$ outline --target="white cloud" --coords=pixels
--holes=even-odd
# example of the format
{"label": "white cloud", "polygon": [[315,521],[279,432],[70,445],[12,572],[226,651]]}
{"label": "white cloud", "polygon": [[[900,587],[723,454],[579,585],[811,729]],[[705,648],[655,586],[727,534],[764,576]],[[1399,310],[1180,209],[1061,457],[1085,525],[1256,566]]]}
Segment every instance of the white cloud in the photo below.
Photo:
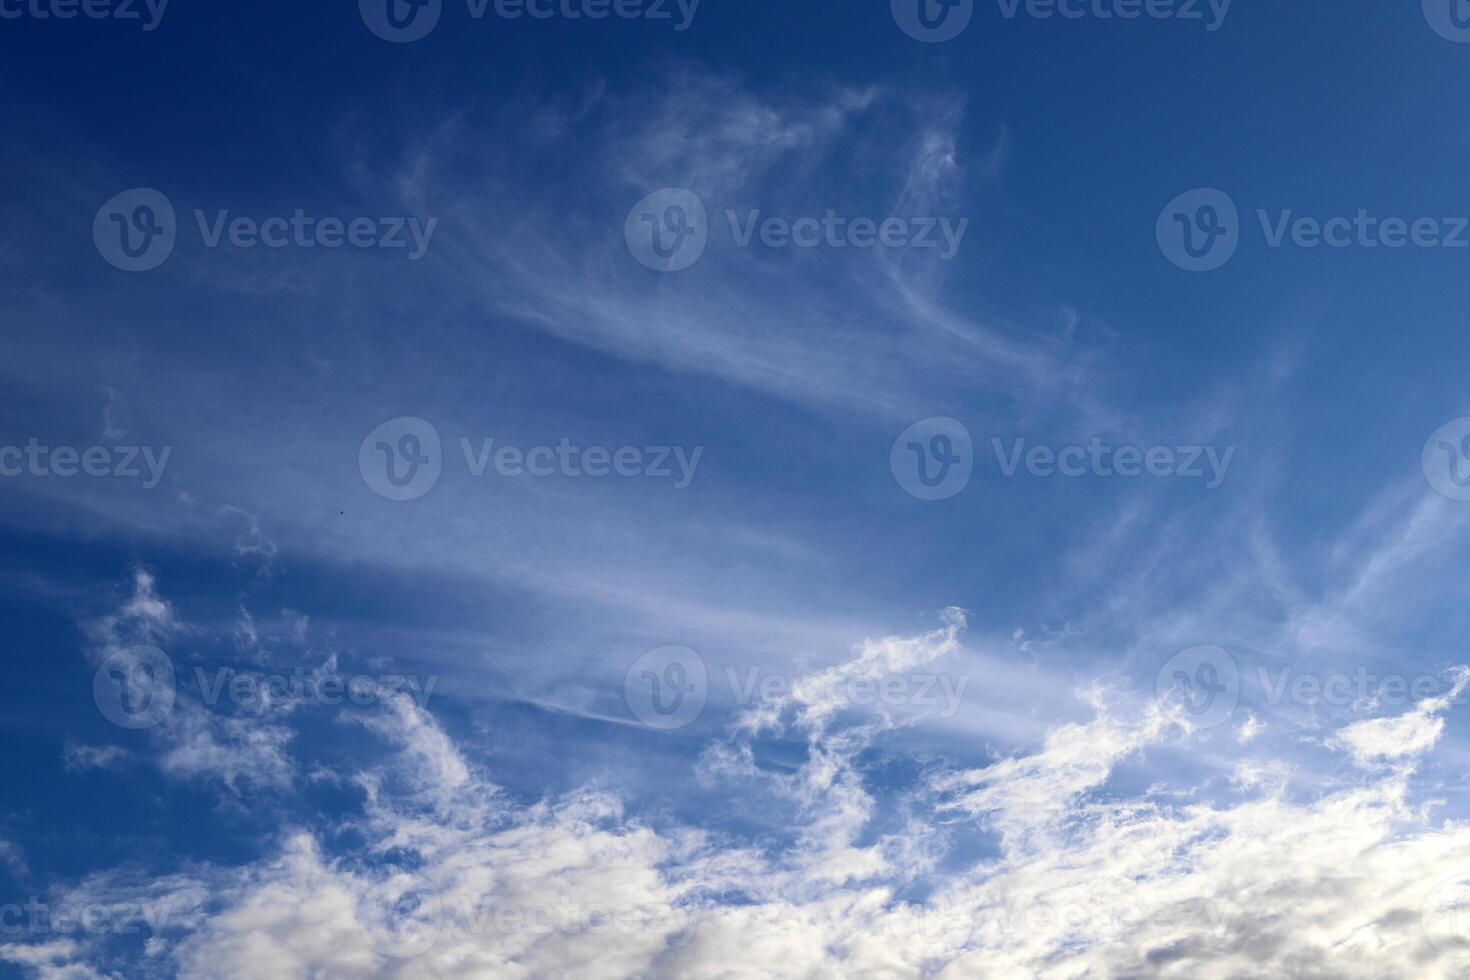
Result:
{"label": "white cloud", "polygon": [[15,842],[0,838],[0,864],[4,865],[14,877],[19,878],[28,875],[29,871],[23,850]]}
{"label": "white cloud", "polygon": [[[195,692],[177,683],[172,708],[147,735],[156,748],[156,763],[164,773],[181,779],[204,778],[217,781],[233,793],[245,788],[286,788],[294,777],[294,764],[284,750],[294,733],[280,721],[293,707],[292,703],[266,705],[256,712],[227,713],[219,704],[208,706],[201,699],[209,692]],[[133,591],[117,612],[97,618],[85,626],[91,641],[89,655],[99,663],[111,654],[135,645],[169,644],[172,639],[197,634],[158,593],[154,575],[140,567],[133,574]],[[69,768],[114,766],[126,758],[125,750],[68,743],[64,757]]]}
{"label": "white cloud", "polygon": [[100,617],[86,624],[92,655],[98,663],[118,650],[137,644],[161,644],[184,630],[172,606],[158,594],[154,574],[140,564],[133,571],[131,581],[132,591],[115,613]]}
{"label": "white cloud", "polygon": [[153,732],[162,745],[157,762],[164,773],[180,778],[205,777],[218,780],[232,792],[243,788],[286,788],[294,777],[295,765],[284,750],[295,734],[284,725],[251,715],[229,716],[181,695],[165,721]]}
{"label": "white cloud", "polygon": [[1463,691],[1470,679],[1466,671],[1458,670],[1451,691],[1442,696],[1423,700],[1410,711],[1398,717],[1369,719],[1350,724],[1337,733],[1335,743],[1346,747],[1360,766],[1368,767],[1380,762],[1418,757],[1433,747],[1441,735],[1445,725],[1444,713]]}
{"label": "white cloud", "polygon": [[[1037,748],[976,768],[934,772],[909,798],[909,816],[890,832],[865,838],[876,812],[875,791],[859,759],[909,723],[880,711],[852,712],[839,694],[850,679],[925,669],[959,653],[964,614],[951,609],[934,632],[865,641],[847,662],[800,677],[787,696],[740,716],[699,767],[705,779],[743,783],[753,799],[783,800],[793,808],[792,842],[761,847],[677,823],[656,827],[630,817],[613,794],[581,790],[531,805],[512,803],[434,718],[406,696],[390,697],[363,723],[394,750],[384,762],[348,774],[367,791],[365,809],[348,823],[363,847],[343,854],[319,831],[286,829],[270,857],[238,867],[199,866],[169,878],[142,879],[136,871],[91,876],[69,894],[73,901],[147,903],[170,911],[146,953],[183,977],[706,977],[1235,976],[1455,977],[1469,968],[1441,881],[1470,862],[1470,824],[1432,823],[1413,799],[1412,766],[1376,767],[1300,792],[1288,767],[1269,761],[1236,766],[1228,794],[1209,800],[1190,777],[1136,788],[1116,781],[1121,766],[1154,751],[1195,752],[1203,740],[1168,703],[1132,711],[1099,688],[1084,693],[1093,719],[1054,728]],[[185,710],[181,727],[158,744],[165,769],[203,772],[242,787],[291,762],[287,738],[227,730],[228,746]],[[1329,740],[1356,761],[1422,759],[1465,683],[1463,672],[1454,690],[1394,718],[1353,722]],[[0,947],[0,956],[41,976],[87,976],[103,962],[100,943],[72,940]],[[758,738],[773,735],[804,739],[808,758],[793,771],[776,775],[754,764]],[[955,824],[996,833],[994,853],[967,864],[945,849]]]}
{"label": "white cloud", "polygon": [[63,744],[63,764],[69,771],[82,771],[90,769],[115,769],[125,764],[132,759],[131,753],[119,746],[109,745],[88,745],[69,739]]}
{"label": "white cloud", "polygon": [[[626,977],[891,976],[1186,976],[1295,975],[1452,977],[1465,965],[1428,938],[1422,907],[1445,872],[1470,858],[1470,827],[1427,827],[1407,802],[1406,774],[1391,772],[1366,785],[1346,785],[1313,800],[1292,800],[1284,777],[1254,780],[1255,795],[1230,805],[1172,804],[1148,793],[1111,799],[1096,795],[1119,760],[1179,730],[1159,708],[1130,723],[1101,712],[1095,722],[1056,731],[1039,752],[948,778],[952,808],[997,823],[1005,841],[996,859],[954,873],[921,899],[902,895],[915,868],[875,861],[835,875],[826,862],[860,853],[838,833],[816,863],[801,854],[761,857],[683,830],[657,832],[626,820],[610,797],[580,796],[523,811],[502,805],[427,715],[404,703],[395,711],[404,756],[440,778],[439,792],[402,809],[390,797],[375,798],[371,822],[385,848],[418,854],[416,869],[448,907],[438,940],[423,955],[404,962],[370,955],[353,936],[353,906],[373,879],[323,859],[308,839],[297,839],[178,951],[186,975],[211,976],[225,964],[239,976],[325,975],[465,977],[477,975]],[[828,745],[835,732],[813,724],[813,761],[797,782],[810,797],[806,829],[828,828],[857,786],[849,758]],[[585,911],[594,907],[625,911],[628,931],[506,925],[486,909]],[[930,637],[865,644],[852,666],[860,670],[891,654],[916,664],[947,641]],[[733,889],[748,897],[735,905],[718,899]]]}
{"label": "white cloud", "polygon": [[[858,411],[887,423],[932,408],[941,391],[957,400],[985,388],[1007,408],[1091,404],[1083,382],[1091,370],[1066,337],[1000,328],[955,311],[936,297],[956,262],[937,260],[938,249],[796,248],[770,262],[769,248],[735,248],[725,212],[756,210],[790,220],[832,211],[847,220],[904,215],[961,220],[966,171],[957,146],[965,108],[958,98],[910,98],[878,88],[838,88],[780,97],[759,94],[731,77],[686,71],[643,93],[598,96],[589,107],[562,114],[586,147],[581,183],[600,224],[585,228],[564,194],[542,201],[515,175],[482,176],[502,166],[499,139],[487,146],[457,120],[439,124],[419,138],[396,174],[384,178],[379,165],[360,168],[360,179],[376,193],[410,193],[405,203],[427,213],[454,214],[464,251],[447,265],[453,290],[473,290],[492,309],[566,339],[633,361],[721,379],[823,410]],[[701,195],[709,214],[710,244],[698,266],[654,285],[632,270],[621,236],[623,216],[641,197],[662,187],[682,187]],[[494,130],[518,133],[528,153],[543,149],[534,132],[548,108],[540,105],[534,120],[509,110]],[[859,199],[834,196],[834,173],[849,173],[858,185],[885,182]],[[458,166],[466,156],[481,159],[474,184],[464,184]],[[997,149],[975,168],[980,179],[991,177],[1003,154]],[[509,225],[518,229],[512,240],[497,231]]]}
{"label": "white cloud", "polygon": [[0,945],[0,962],[6,962],[28,969],[37,980],[111,980],[106,974],[100,973],[74,959],[82,952],[79,944],[68,940],[58,940],[45,943],[29,945],[8,943]]}

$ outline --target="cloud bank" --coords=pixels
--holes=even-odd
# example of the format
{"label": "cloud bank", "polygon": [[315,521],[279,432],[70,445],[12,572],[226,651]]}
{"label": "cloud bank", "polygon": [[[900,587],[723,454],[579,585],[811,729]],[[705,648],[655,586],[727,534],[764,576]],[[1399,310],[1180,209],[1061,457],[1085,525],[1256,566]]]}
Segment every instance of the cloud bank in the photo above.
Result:
{"label": "cloud bank", "polygon": [[[851,678],[891,676],[941,663],[961,648],[967,615],[948,609],[933,632],[863,641],[848,661],[805,674],[781,697],[739,710],[684,777],[727,782],[749,800],[783,801],[794,815],[791,839],[779,845],[666,821],[632,818],[619,795],[591,787],[531,803],[513,802],[424,706],[395,691],[360,723],[388,749],[377,763],[306,776],[291,757],[293,710],[225,720],[181,690],[179,718],[151,734],[147,752],[168,779],[207,782],[226,795],[257,789],[256,806],[320,778],[357,786],[363,803],[340,824],[286,827],[261,859],[235,866],[200,863],[161,877],[123,866],[53,890],[52,905],[103,908],[132,931],[3,942],[0,959],[40,978],[139,976],[300,978],[373,977],[1022,977],[1460,976],[1470,965],[1470,946],[1459,926],[1468,896],[1453,873],[1470,861],[1470,825],[1433,821],[1433,803],[1415,800],[1416,764],[1433,750],[1465,682],[1402,713],[1346,724],[1326,743],[1348,762],[1326,786],[1295,787],[1288,766],[1241,766],[1227,792],[1189,778],[1133,786],[1122,776],[1128,761],[1155,752],[1195,752],[1205,736],[1168,700],[1141,704],[1099,688],[1085,693],[1092,719],[1054,728],[1038,747],[962,770],[928,759],[894,831],[874,834],[878,790],[870,756],[924,720],[853,708],[840,695]],[[96,656],[128,636],[192,631],[141,570],[119,610],[93,626]],[[762,763],[769,739],[796,740],[801,763],[783,770]],[[977,861],[951,848],[957,830],[982,832],[993,846]]]}

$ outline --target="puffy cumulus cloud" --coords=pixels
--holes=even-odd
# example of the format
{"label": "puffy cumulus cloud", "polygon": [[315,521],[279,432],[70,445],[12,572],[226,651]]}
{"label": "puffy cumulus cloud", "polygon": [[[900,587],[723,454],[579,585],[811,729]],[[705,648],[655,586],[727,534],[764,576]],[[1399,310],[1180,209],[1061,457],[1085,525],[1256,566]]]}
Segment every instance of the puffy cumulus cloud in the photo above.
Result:
{"label": "puffy cumulus cloud", "polygon": [[1133,723],[1101,715],[1089,724],[1058,729],[1039,752],[940,780],[939,788],[956,796],[946,807],[975,815],[999,829],[1005,843],[998,861],[976,868],[960,892],[974,929],[938,975],[1229,977],[1252,976],[1463,976],[1470,967],[1470,950],[1455,904],[1435,904],[1436,887],[1470,856],[1470,827],[1452,823],[1434,829],[1409,802],[1411,763],[1432,747],[1461,683],[1450,695],[1423,701],[1403,718],[1354,723],[1336,739],[1358,760],[1366,753],[1408,762],[1365,784],[1354,781],[1305,801],[1290,798],[1285,768],[1272,764],[1238,769],[1235,784],[1258,794],[1227,806],[1172,804],[1155,791],[1127,798],[1098,798],[1118,760],[1145,749],[1179,727],[1160,704]]}
{"label": "puffy cumulus cloud", "polygon": [[200,928],[179,942],[174,954],[181,975],[200,977],[341,977],[374,975],[375,955],[354,923],[357,897],[365,889],[347,873],[330,865],[310,836],[294,835],[283,844],[280,856],[262,865],[241,870],[230,881],[222,882],[217,909]]}
{"label": "puffy cumulus cloud", "polygon": [[76,959],[80,954],[80,945],[68,939],[50,942],[27,945],[0,943],[0,963],[8,963],[25,970],[38,980],[110,980],[106,974],[100,973]]}
{"label": "puffy cumulus cloud", "polygon": [[[1236,766],[1228,794],[1208,802],[1189,782],[1132,787],[1121,768],[1152,753],[1192,747],[1201,738],[1167,702],[1132,708],[1093,690],[1093,719],[1054,729],[1037,748],[975,768],[932,772],[916,785],[905,817],[876,834],[878,787],[861,759],[909,720],[841,702],[846,681],[926,668],[959,649],[965,616],[951,609],[934,632],[859,644],[851,661],[801,678],[779,701],[748,708],[699,762],[702,775],[790,809],[793,834],[784,846],[632,818],[612,793],[579,791],[530,805],[512,802],[426,709],[404,694],[387,694],[364,725],[390,749],[383,761],[346,775],[365,791],[362,811],[330,826],[283,828],[268,857],[237,867],[202,865],[155,878],[135,868],[95,875],[55,899],[130,910],[149,927],[140,950],[89,934],[0,945],[0,959],[39,977],[142,975],[218,978],[692,977],[725,980],[763,977],[1458,977],[1470,972],[1470,936],[1462,928],[1470,894],[1455,870],[1470,868],[1470,825],[1435,822],[1413,795],[1414,767],[1433,747],[1463,684],[1394,718],[1353,722],[1321,744],[1350,762],[1392,760],[1394,765],[1341,766],[1338,781],[1294,791],[1290,769],[1270,759]],[[785,773],[755,764],[762,738],[801,739],[806,760]],[[995,836],[985,859],[964,861],[948,849],[946,831],[958,825]]]}
{"label": "puffy cumulus cloud", "polygon": [[699,834],[660,834],[628,823],[617,800],[589,793],[539,806],[515,809],[500,803],[498,790],[461,758],[438,725],[406,696],[384,709],[392,723],[377,728],[399,751],[381,768],[359,775],[372,792],[358,828],[370,843],[351,855],[330,855],[320,839],[304,831],[287,834],[273,859],[241,868],[201,872],[211,889],[207,915],[168,943],[178,975],[193,977],[441,977],[632,976],[644,971],[695,925],[699,906],[691,902],[695,879],[721,876],[707,867]]}

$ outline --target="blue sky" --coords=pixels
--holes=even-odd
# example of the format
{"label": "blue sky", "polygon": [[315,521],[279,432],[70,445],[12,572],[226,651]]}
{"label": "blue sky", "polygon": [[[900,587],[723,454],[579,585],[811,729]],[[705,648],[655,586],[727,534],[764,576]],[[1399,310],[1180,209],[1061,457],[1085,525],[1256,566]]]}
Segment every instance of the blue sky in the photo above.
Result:
{"label": "blue sky", "polygon": [[960,4],[957,37],[916,40],[918,4],[625,4],[650,16],[511,18],[449,0],[421,39],[385,40],[388,1],[235,10],[179,3],[62,20],[50,0],[0,0],[1,154],[13,188],[0,205],[5,381],[0,398],[0,576],[11,667],[0,710],[0,975],[30,977],[1460,976],[1470,966],[1470,852],[1463,575],[1469,525],[1469,202],[1461,186],[1470,135],[1450,106],[1470,75],[1470,47],[1446,4],[1155,4],[1137,19],[1098,16],[1129,4]]}

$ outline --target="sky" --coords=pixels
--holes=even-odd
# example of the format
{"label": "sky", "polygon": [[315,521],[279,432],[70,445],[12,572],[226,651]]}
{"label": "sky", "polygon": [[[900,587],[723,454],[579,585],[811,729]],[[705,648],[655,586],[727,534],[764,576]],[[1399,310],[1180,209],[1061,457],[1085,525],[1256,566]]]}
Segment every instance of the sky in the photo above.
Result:
{"label": "sky", "polygon": [[0,704],[0,978],[1160,978],[1470,976],[1470,605],[1463,596],[1470,551],[1470,199],[1462,184],[1470,137],[1451,96],[1470,82],[1470,8],[1458,1],[1268,4],[1242,0],[893,0],[855,4],[712,0],[401,0],[241,6],[138,0],[0,0],[0,263],[0,597],[8,668]]}

